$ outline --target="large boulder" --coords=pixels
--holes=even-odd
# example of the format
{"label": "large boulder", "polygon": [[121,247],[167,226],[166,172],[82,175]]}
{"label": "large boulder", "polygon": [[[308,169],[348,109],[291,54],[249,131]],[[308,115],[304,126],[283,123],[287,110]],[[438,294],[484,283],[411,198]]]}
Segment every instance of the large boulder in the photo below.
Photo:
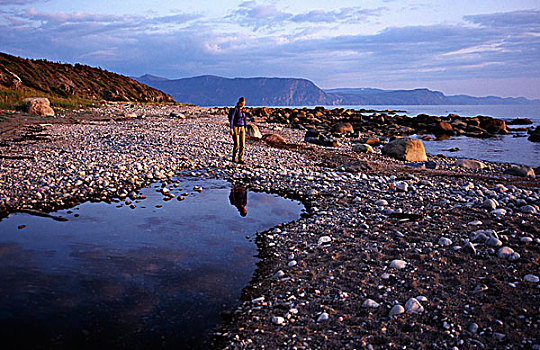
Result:
{"label": "large boulder", "polygon": [[353,125],[347,122],[341,122],[333,125],[332,130],[332,132],[337,133],[345,134],[350,133],[354,133],[354,130]]}
{"label": "large boulder", "polygon": [[279,145],[286,144],[286,142],[283,137],[277,134],[265,134],[262,138],[263,140],[269,144],[274,145]]}
{"label": "large boulder", "polygon": [[39,98],[35,97],[33,98],[26,98],[22,101],[26,103],[26,111],[31,114],[34,114],[42,116],[54,116],[55,114],[54,110],[50,106],[50,101],[46,98]]}
{"label": "large boulder", "polygon": [[413,162],[420,162],[427,161],[427,157],[426,155],[424,146],[421,140],[416,139],[412,138],[400,138],[390,142],[382,148],[382,153],[397,159]]}
{"label": "large boulder", "polygon": [[486,166],[483,162],[475,160],[469,159],[460,159],[456,161],[456,165],[466,169],[482,169],[486,167]]}
{"label": "large boulder", "polygon": [[530,167],[526,166],[514,166],[504,171],[504,174],[506,174],[523,177],[535,178],[535,170]]}
{"label": "large boulder", "polygon": [[256,125],[252,124],[248,124],[246,128],[246,135],[252,137],[259,139],[263,138],[262,137],[262,135],[259,129]]}

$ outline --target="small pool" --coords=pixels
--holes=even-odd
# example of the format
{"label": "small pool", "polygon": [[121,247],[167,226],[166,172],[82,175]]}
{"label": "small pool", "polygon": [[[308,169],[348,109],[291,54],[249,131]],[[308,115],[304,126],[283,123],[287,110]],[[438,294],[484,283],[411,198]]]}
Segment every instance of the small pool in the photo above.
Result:
{"label": "small pool", "polygon": [[206,348],[205,341],[210,331],[221,323],[221,312],[232,310],[239,301],[241,291],[250,281],[255,269],[257,249],[254,240],[256,233],[299,218],[303,209],[300,202],[265,193],[248,192],[243,186],[233,186],[224,180],[203,180],[180,178],[164,190],[160,182],[140,191],[137,198],[115,203],[88,203],[50,214],[68,220],[62,221],[20,213],[11,215],[0,221],[0,333],[4,343],[13,344],[14,348],[94,348],[100,346],[110,348]]}

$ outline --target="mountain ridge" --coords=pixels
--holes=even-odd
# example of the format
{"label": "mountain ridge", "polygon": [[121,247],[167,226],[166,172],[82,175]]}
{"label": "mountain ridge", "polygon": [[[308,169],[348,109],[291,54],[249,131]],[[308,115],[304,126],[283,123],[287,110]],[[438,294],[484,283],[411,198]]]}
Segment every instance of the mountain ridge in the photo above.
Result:
{"label": "mountain ridge", "polygon": [[308,79],[298,78],[257,77],[247,78],[228,78],[212,75],[205,75],[176,79],[171,79],[148,75],[132,78],[170,94],[177,100],[203,106],[222,106],[234,104],[239,96],[245,96],[250,105],[283,106],[346,105],[465,105],[492,104],[515,104],[540,103],[540,100],[529,100],[522,97],[516,98],[512,97],[506,98],[494,96],[478,97],[463,95],[452,95],[448,96],[441,92],[422,88],[407,90],[388,90],[372,88],[346,88],[322,89]]}

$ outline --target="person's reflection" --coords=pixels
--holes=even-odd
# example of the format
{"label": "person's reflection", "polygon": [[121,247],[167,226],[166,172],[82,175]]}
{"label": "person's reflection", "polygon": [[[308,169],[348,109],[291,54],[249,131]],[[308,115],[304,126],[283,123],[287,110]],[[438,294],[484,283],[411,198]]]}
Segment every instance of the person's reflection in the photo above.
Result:
{"label": "person's reflection", "polygon": [[246,206],[247,204],[247,191],[245,187],[241,186],[234,186],[231,190],[229,197],[230,203],[235,206],[238,210],[241,216],[245,217],[247,214]]}

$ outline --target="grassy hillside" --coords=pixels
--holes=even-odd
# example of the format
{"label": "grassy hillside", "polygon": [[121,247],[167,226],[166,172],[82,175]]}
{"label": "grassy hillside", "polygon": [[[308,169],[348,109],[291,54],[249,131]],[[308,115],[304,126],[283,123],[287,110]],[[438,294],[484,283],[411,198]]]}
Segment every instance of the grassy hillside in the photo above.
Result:
{"label": "grassy hillside", "polygon": [[128,77],[106,71],[102,69],[79,64],[74,65],[50,62],[46,60],[29,60],[2,53],[0,53],[0,109],[14,109],[24,97],[40,96],[49,98],[53,106],[72,108],[91,105],[103,100],[108,101],[124,101],[154,103],[175,103],[174,99],[169,95],[134,80]]}

